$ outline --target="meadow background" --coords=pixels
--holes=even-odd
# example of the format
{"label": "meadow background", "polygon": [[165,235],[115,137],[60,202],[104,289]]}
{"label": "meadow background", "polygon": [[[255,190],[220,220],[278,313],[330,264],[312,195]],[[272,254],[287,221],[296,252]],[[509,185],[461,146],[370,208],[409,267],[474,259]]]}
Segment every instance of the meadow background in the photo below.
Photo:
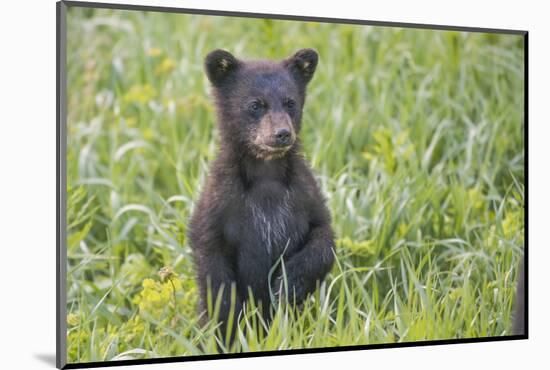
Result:
{"label": "meadow background", "polygon": [[[68,8],[68,65],[67,212],[68,223],[67,328],[68,362],[80,362],[191,355],[224,351],[251,351],[510,335],[516,278],[524,243],[524,149],[523,40],[522,36],[343,25],[129,11]],[[325,282],[299,313],[280,305],[271,328],[266,333],[255,329],[263,324],[253,312],[242,319],[240,332],[232,349],[219,345],[214,322],[202,328],[198,325],[197,290],[186,232],[187,221],[219,142],[213,107],[203,69],[204,55],[216,48],[224,48],[243,58],[283,58],[304,47],[316,48],[321,60],[309,90],[301,133],[305,154],[312,165],[330,206],[337,239],[337,262]]]}

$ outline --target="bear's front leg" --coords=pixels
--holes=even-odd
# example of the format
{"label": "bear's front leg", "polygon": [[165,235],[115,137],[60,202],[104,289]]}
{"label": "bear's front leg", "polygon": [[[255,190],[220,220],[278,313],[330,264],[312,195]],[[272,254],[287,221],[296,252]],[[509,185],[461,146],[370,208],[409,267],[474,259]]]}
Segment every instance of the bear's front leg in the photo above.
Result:
{"label": "bear's front leg", "polygon": [[261,309],[264,319],[269,320],[268,316],[271,302],[269,292],[269,273],[271,266],[269,258],[264,249],[260,248],[256,245],[247,245],[242,244],[240,250],[241,251],[237,263],[237,272],[240,286],[238,287],[240,296],[250,304],[249,300],[251,292],[256,308]]}
{"label": "bear's front leg", "polygon": [[[331,227],[327,224],[311,229],[304,247],[296,254],[287,260],[285,260],[284,269],[287,285],[286,287],[288,294],[287,298],[289,302],[299,304],[311,293],[315,290],[317,281],[323,280],[330,270],[334,261],[334,239]],[[277,280],[282,285],[284,276],[280,275]]]}
{"label": "bear's front leg", "polygon": [[227,343],[231,343],[235,335],[239,312],[241,311],[242,301],[236,289],[236,276],[227,257],[217,250],[209,248],[205,248],[197,253],[198,278],[201,298],[201,310],[208,313],[208,318],[213,313],[208,311],[208,301],[209,299],[214,310],[219,295],[221,299],[217,319],[221,323],[220,327],[223,340],[229,339]]}

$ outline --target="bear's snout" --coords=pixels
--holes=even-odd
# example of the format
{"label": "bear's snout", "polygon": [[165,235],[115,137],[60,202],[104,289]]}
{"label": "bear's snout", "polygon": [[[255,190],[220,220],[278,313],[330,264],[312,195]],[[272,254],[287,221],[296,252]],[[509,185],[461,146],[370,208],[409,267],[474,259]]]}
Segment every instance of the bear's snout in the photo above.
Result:
{"label": "bear's snout", "polygon": [[274,134],[275,138],[275,142],[276,146],[287,146],[291,144],[291,142],[292,136],[290,131],[286,128],[277,128]]}
{"label": "bear's snout", "polygon": [[262,133],[264,137],[264,143],[274,148],[278,148],[289,147],[294,143],[295,135],[290,117],[286,113],[280,112],[269,112],[264,118],[260,124]]}
{"label": "bear's snout", "polygon": [[278,112],[268,112],[262,119],[259,124],[253,140],[255,147],[255,154],[258,158],[269,159],[279,157],[285,154],[294,143],[296,139],[296,134],[294,130],[292,122],[290,118],[287,114]]}

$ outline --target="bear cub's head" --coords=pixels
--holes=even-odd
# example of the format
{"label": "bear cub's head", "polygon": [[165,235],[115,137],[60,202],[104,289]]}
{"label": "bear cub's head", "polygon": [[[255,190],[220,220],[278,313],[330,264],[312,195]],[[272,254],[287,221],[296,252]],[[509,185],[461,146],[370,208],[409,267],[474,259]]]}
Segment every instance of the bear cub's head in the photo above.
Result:
{"label": "bear cub's head", "polygon": [[292,56],[281,61],[262,60],[258,61],[241,61],[225,50],[215,50],[208,54],[205,60],[206,74],[212,85],[217,107],[219,126],[223,145],[232,145],[247,154],[258,159],[267,160],[283,157],[296,143],[296,137],[300,130],[302,111],[305,100],[306,86],[313,76],[318,62],[318,53],[312,49],[301,49]]}

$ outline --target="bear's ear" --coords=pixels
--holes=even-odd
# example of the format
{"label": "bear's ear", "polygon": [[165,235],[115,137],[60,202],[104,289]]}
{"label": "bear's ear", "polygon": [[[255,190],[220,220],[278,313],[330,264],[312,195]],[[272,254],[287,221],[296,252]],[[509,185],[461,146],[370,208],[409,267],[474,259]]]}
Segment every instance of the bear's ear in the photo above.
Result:
{"label": "bear's ear", "polygon": [[208,53],[205,59],[205,66],[207,77],[214,86],[219,86],[231,75],[239,68],[240,62],[230,53],[224,50],[218,49]]}
{"label": "bear's ear", "polygon": [[294,78],[305,85],[311,80],[316,69],[318,62],[318,53],[314,49],[306,48],[298,51],[292,56],[283,61],[285,67],[289,69]]}

